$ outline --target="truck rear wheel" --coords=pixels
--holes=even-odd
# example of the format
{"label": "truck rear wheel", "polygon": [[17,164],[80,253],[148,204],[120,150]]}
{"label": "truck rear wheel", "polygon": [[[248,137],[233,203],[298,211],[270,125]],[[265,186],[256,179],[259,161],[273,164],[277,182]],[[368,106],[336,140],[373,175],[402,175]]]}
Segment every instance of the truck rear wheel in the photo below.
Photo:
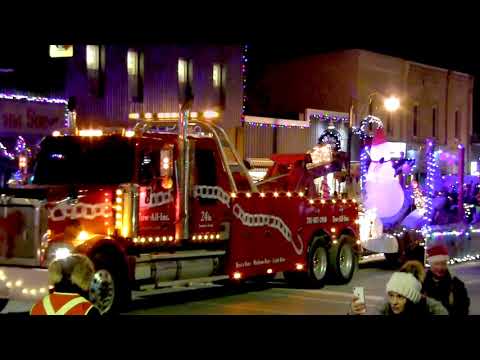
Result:
{"label": "truck rear wheel", "polygon": [[90,298],[92,302],[99,310],[102,315],[116,314],[126,307],[131,297],[131,293],[128,284],[128,280],[126,273],[121,264],[116,258],[108,254],[103,254],[99,252],[94,255],[92,260],[95,266],[95,272],[92,281],[90,292]]}
{"label": "truck rear wheel", "polygon": [[7,305],[9,301],[9,299],[2,299],[4,298],[0,299],[0,312],[4,310],[4,309]]}
{"label": "truck rear wheel", "polygon": [[307,272],[285,272],[284,275],[286,281],[293,286],[296,287],[302,286],[310,288],[319,288],[323,286],[326,278],[328,266],[328,254],[322,238],[315,238],[312,243],[308,254],[307,265]]}
{"label": "truck rear wheel", "polygon": [[341,235],[337,244],[333,244],[329,251],[329,274],[333,281],[338,284],[346,284],[351,280],[355,271],[357,262],[357,257],[353,249],[352,244],[354,240],[350,235]]}

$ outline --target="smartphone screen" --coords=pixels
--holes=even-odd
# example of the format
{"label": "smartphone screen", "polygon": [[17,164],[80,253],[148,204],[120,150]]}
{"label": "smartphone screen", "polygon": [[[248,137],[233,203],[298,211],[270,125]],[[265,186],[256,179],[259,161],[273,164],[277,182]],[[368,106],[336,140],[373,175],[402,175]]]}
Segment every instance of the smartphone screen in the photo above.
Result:
{"label": "smartphone screen", "polygon": [[360,300],[356,300],[361,303],[365,303],[364,288],[362,287],[354,287],[353,292],[355,297],[356,297]]}

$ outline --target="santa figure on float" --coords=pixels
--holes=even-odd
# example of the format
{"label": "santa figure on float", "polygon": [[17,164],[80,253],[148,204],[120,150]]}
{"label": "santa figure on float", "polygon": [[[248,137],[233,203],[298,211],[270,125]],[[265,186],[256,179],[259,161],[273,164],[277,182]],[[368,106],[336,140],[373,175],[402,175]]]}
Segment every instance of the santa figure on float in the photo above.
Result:
{"label": "santa figure on float", "polygon": [[366,209],[375,211],[379,218],[389,218],[397,214],[402,208],[405,198],[404,192],[398,179],[395,175],[395,170],[391,161],[391,153],[389,144],[386,140],[383,128],[379,127],[376,131],[369,153],[370,160],[371,160],[366,177],[364,205]]}

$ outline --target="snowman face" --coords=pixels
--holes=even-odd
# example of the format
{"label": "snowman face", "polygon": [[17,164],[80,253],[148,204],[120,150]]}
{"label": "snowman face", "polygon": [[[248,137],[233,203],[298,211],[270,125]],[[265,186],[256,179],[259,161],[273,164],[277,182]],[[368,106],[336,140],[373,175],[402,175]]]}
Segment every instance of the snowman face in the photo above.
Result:
{"label": "snowman face", "polygon": [[381,161],[379,160],[383,158],[386,162],[387,161],[391,160],[390,148],[389,144],[386,142],[381,144],[372,146],[370,152],[370,157],[372,161],[376,162]]}

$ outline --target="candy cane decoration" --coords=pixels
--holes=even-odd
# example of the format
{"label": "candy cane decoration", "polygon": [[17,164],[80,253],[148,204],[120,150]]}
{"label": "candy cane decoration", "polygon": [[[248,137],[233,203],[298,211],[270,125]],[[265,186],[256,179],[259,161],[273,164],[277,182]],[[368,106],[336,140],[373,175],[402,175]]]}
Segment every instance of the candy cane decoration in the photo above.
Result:
{"label": "candy cane decoration", "polygon": [[268,226],[275,229],[279,231],[282,235],[293,247],[297,255],[301,255],[304,249],[303,242],[300,236],[297,234],[298,245],[293,239],[291,231],[281,218],[275,216],[264,214],[251,214],[244,211],[239,204],[235,204],[233,208],[233,212],[234,216],[240,220],[244,226],[251,227],[255,227]]}
{"label": "candy cane decoration", "polygon": [[59,204],[58,204],[49,210],[49,218],[53,221],[62,221],[68,218],[73,220],[78,219],[83,219],[92,220],[96,218],[101,216],[106,217],[112,216],[111,207],[109,203],[92,204],[82,203],[81,202],[74,205],[70,205],[64,202]]}
{"label": "candy cane decoration", "polygon": [[221,187],[215,186],[208,186],[200,185],[194,187],[193,195],[195,199],[198,197],[208,199],[215,199],[219,201],[228,207],[230,207],[230,195],[226,192]]}

